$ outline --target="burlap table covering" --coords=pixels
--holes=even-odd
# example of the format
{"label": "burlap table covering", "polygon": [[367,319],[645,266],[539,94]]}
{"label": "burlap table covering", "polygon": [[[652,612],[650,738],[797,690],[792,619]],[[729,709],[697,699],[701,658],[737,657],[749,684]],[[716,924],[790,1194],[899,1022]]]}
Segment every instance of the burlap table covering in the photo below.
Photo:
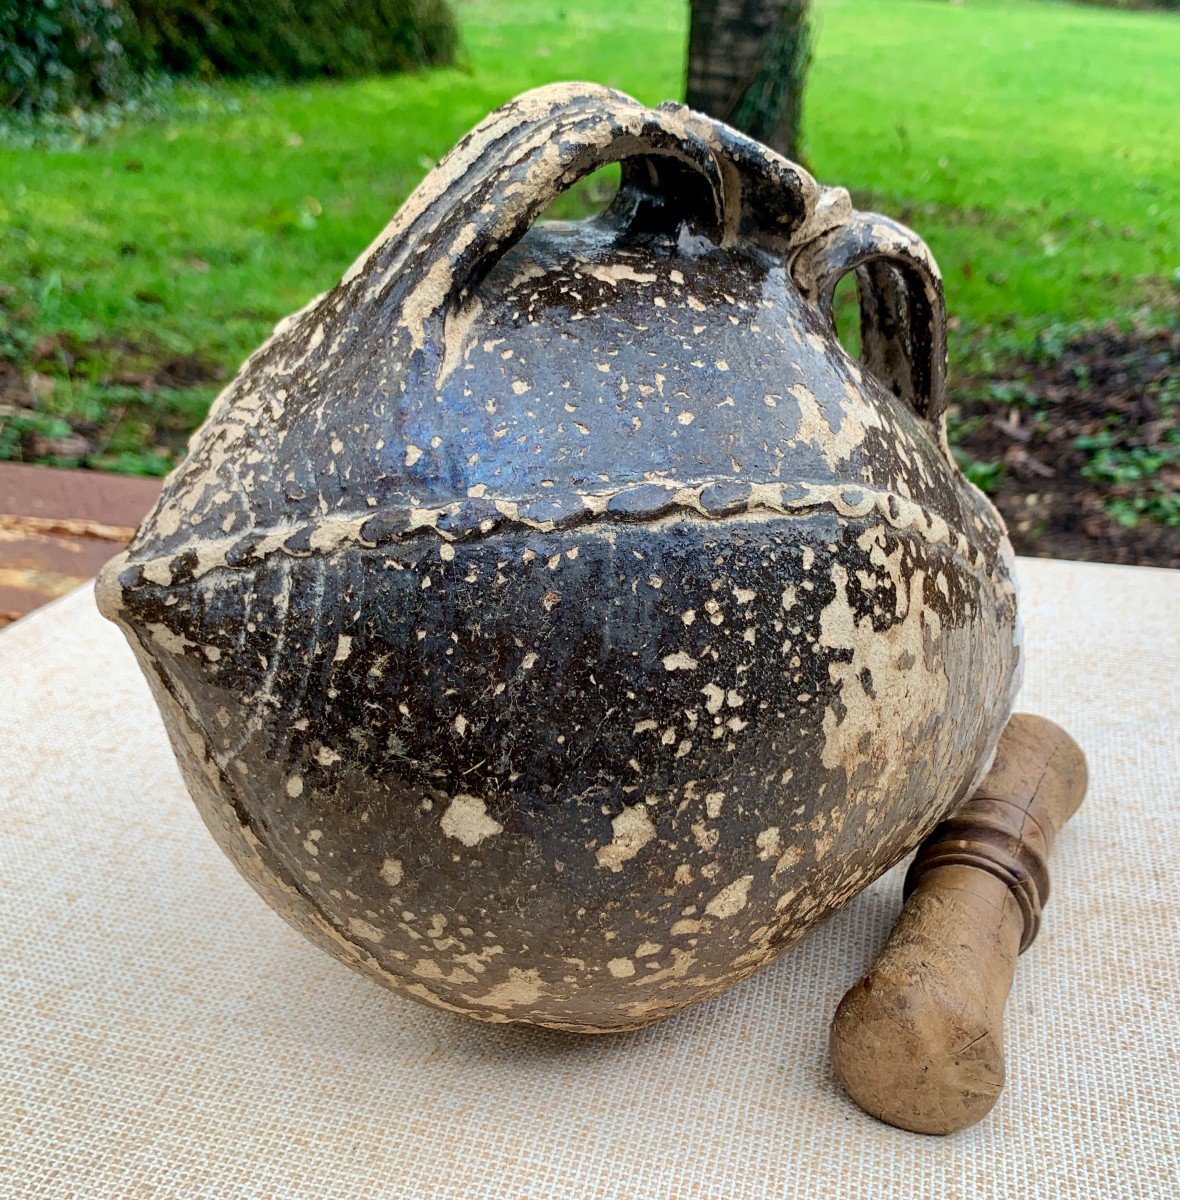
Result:
{"label": "burlap table covering", "polygon": [[842,992],[866,968],[898,909],[897,872],[868,889],[798,949],[723,998],[640,1033],[598,1039],[484,1026],[397,999],[330,960],[273,916],[219,853],[186,796],[150,696],[119,633],[99,617],[85,588],[0,634],[0,1197],[401,1198],[711,1200],[748,1198],[1169,1197],[1179,1196],[1176,852],[1180,657],[1180,573],[1025,560],[1021,572],[1029,658],[1021,706],[1062,722],[1090,755],[1092,791],[1053,855],[1054,893],[1039,940],[1022,959],[1008,1013],[1010,1084],[984,1124],[947,1140],[918,1137],[875,1123],[846,1100],[826,1061],[827,1024]]}

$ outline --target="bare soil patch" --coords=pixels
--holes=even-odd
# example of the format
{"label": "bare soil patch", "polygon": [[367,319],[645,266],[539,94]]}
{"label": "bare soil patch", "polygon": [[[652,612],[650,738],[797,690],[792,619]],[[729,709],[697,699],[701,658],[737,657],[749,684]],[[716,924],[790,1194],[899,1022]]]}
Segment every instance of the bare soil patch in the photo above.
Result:
{"label": "bare soil patch", "polygon": [[1105,325],[1078,334],[1031,357],[1009,363],[1000,379],[969,376],[956,383],[952,399],[952,437],[973,480],[989,491],[1006,518],[1016,551],[1024,555],[1180,568],[1180,431],[1176,428],[1180,400],[1180,328],[1123,330]]}

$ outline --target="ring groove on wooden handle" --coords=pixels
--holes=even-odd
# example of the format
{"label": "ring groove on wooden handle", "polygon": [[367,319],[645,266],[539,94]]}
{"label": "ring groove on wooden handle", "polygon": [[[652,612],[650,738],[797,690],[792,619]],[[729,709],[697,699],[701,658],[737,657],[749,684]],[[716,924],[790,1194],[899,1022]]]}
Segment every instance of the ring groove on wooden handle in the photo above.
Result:
{"label": "ring groove on wooden handle", "polygon": [[[922,878],[936,868],[952,865],[969,866],[988,871],[1008,885],[1022,913],[1024,928],[1020,948],[1022,953],[1031,943],[1039,930],[1042,910],[1049,893],[1049,878],[1046,859],[1048,847],[1043,834],[1034,839],[1014,828],[1015,818],[1028,816],[1019,806],[975,796],[963,815],[944,821],[920,848],[906,875],[903,894],[908,899]],[[1009,812],[997,811],[1001,806]]]}

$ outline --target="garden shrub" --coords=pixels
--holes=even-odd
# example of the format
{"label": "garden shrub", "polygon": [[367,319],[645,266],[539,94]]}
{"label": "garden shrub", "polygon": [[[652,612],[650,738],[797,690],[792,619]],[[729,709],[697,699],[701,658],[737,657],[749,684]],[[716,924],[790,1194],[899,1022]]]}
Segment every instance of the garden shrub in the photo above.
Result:
{"label": "garden shrub", "polygon": [[136,67],[140,65],[134,48],[138,37],[128,9],[121,0],[0,0],[0,108],[29,112],[61,110],[102,100],[123,98],[134,85]]}
{"label": "garden shrub", "polygon": [[64,110],[102,100],[122,100],[135,92],[143,75],[157,72],[179,75],[268,77],[278,79],[345,77],[403,70],[451,62],[457,43],[457,27],[446,0],[0,0],[0,108],[32,113]]}
{"label": "garden shrub", "polygon": [[131,0],[144,49],[152,61],[167,71],[183,75],[262,76],[283,79],[348,76],[403,70],[451,61],[458,36],[453,16],[444,0],[228,0]]}
{"label": "garden shrub", "polygon": [[1129,10],[1156,10],[1174,12],[1180,12],[1180,0],[1078,0],[1082,3],[1100,7],[1108,7]]}

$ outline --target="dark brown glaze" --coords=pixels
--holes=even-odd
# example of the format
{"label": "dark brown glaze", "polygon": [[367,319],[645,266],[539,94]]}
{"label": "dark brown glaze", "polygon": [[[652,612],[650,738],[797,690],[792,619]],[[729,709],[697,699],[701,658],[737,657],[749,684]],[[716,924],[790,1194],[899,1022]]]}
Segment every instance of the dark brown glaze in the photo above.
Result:
{"label": "dark brown glaze", "polygon": [[[605,89],[567,84],[528,94],[490,116],[445,159],[338,287],[281,326],[225,392],[130,549],[102,576],[99,601],[139,652],[198,806],[223,845],[266,899],[321,946],[403,994],[480,1017],[592,1031],[637,1026],[721,991],[769,960],[912,847],[963,798],[986,765],[1010,708],[1019,656],[1008,543],[996,512],[957,472],[941,431],[946,336],[937,271],[917,237],[883,218],[853,214],[845,196],[726,127],[674,105],[650,110]],[[619,198],[594,222],[532,224],[554,193],[615,158],[624,162]],[[830,324],[831,291],[844,270],[859,273],[867,370],[842,350]]]}

